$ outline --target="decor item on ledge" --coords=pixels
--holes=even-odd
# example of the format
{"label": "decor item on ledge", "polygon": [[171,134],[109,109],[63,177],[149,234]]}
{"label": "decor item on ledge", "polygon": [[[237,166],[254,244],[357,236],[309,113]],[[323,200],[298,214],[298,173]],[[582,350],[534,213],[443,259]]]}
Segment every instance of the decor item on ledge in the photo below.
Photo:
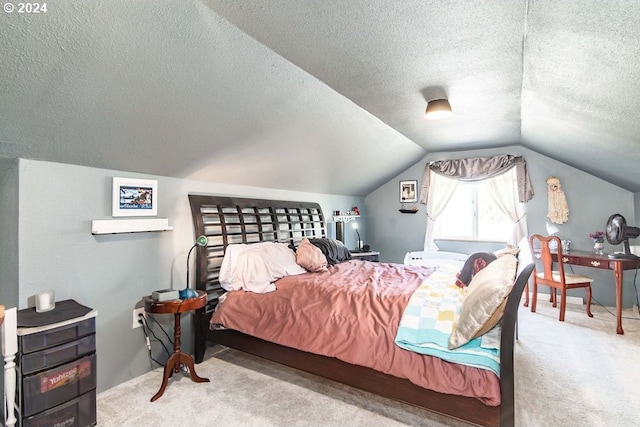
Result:
{"label": "decor item on ledge", "polygon": [[603,254],[605,233],[602,231],[597,231],[594,233],[590,233],[590,237],[594,243],[594,250],[597,255],[601,255]]}
{"label": "decor item on ledge", "polygon": [[[399,211],[403,213],[416,213],[418,209],[416,205],[417,199],[417,180],[404,180],[400,182],[400,196],[401,208]],[[405,206],[405,203],[412,203],[411,208],[407,209]]]}
{"label": "decor item on ledge", "polygon": [[157,180],[134,179],[117,177],[113,177],[112,198],[112,217],[137,216],[157,216]]}
{"label": "decor item on ledge", "polygon": [[434,99],[429,101],[425,112],[425,117],[430,120],[435,120],[447,118],[452,115],[452,109],[450,104],[447,99]]}
{"label": "decor item on ledge", "polygon": [[400,182],[400,203],[413,203],[417,202],[417,180],[404,180]]}
{"label": "decor item on ledge", "polygon": [[208,241],[207,237],[201,234],[196,240],[194,244],[190,249],[188,253],[187,260],[186,281],[186,285],[185,289],[179,291],[179,298],[182,300],[192,298],[198,297],[197,291],[189,287],[190,285],[189,279],[190,263],[189,265],[190,256],[194,248],[199,247],[203,247],[207,245]]}

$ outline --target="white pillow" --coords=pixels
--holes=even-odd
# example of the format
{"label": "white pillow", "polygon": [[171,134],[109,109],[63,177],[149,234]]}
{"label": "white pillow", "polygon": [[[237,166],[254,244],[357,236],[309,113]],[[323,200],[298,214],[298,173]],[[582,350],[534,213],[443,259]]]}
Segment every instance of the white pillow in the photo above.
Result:
{"label": "white pillow", "polygon": [[227,291],[238,290],[233,288],[231,284],[234,282],[237,268],[238,257],[245,251],[252,248],[273,244],[273,242],[257,242],[259,243],[245,244],[229,244],[225,250],[225,253],[221,265],[219,275],[219,280],[221,287]]}
{"label": "white pillow", "polygon": [[269,242],[269,244],[259,245],[250,245],[239,253],[236,260],[236,269],[229,287],[234,290],[243,290],[258,293],[264,293],[274,291],[276,288],[273,282],[283,277],[305,273],[305,269],[297,264],[295,254],[285,243],[273,243]]}

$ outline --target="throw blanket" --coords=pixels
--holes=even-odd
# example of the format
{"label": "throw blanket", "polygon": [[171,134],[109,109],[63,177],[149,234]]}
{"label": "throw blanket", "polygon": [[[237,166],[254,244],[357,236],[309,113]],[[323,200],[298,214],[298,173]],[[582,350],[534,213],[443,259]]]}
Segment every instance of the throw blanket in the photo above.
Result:
{"label": "throw blanket", "polygon": [[309,242],[318,247],[326,257],[329,265],[335,265],[341,262],[352,258],[349,250],[345,247],[343,243],[338,240],[335,240],[323,238],[310,238]]}
{"label": "throw blanket", "polygon": [[397,332],[395,342],[402,348],[419,353],[434,356],[450,362],[490,370],[499,376],[499,366],[500,326],[498,325],[486,334],[473,340],[457,349],[448,350],[448,341],[459,314],[465,290],[455,285],[457,271],[454,266],[442,265],[432,275],[428,277],[412,295],[403,313],[400,325]]}

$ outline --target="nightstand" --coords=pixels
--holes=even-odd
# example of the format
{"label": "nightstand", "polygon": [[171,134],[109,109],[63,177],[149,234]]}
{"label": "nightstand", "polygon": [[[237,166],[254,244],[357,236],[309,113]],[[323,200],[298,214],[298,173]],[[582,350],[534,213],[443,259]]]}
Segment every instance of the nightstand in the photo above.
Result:
{"label": "nightstand", "polygon": [[156,301],[150,296],[144,297],[144,307],[146,312],[160,314],[174,314],[174,353],[170,356],[165,365],[163,379],[160,389],[151,399],[151,403],[161,397],[164,392],[170,377],[175,373],[180,372],[180,367],[183,363],[188,370],[191,378],[195,382],[209,382],[209,379],[200,377],[196,374],[193,359],[191,355],[181,352],[180,345],[181,327],[180,318],[182,313],[195,310],[204,307],[207,301],[207,296],[205,292],[201,291],[197,291],[198,297],[181,300]]}
{"label": "nightstand", "polygon": [[352,259],[356,260],[365,261],[379,262],[379,252],[375,251],[358,252],[350,251]]}

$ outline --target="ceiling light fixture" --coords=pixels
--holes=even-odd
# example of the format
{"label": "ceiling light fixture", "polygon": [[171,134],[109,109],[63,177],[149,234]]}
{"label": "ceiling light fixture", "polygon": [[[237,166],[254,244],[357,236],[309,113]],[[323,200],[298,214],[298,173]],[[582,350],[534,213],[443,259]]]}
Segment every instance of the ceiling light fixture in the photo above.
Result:
{"label": "ceiling light fixture", "polygon": [[426,109],[425,116],[427,119],[432,120],[443,119],[451,116],[452,112],[451,105],[447,99],[435,99],[430,101],[429,101]]}

